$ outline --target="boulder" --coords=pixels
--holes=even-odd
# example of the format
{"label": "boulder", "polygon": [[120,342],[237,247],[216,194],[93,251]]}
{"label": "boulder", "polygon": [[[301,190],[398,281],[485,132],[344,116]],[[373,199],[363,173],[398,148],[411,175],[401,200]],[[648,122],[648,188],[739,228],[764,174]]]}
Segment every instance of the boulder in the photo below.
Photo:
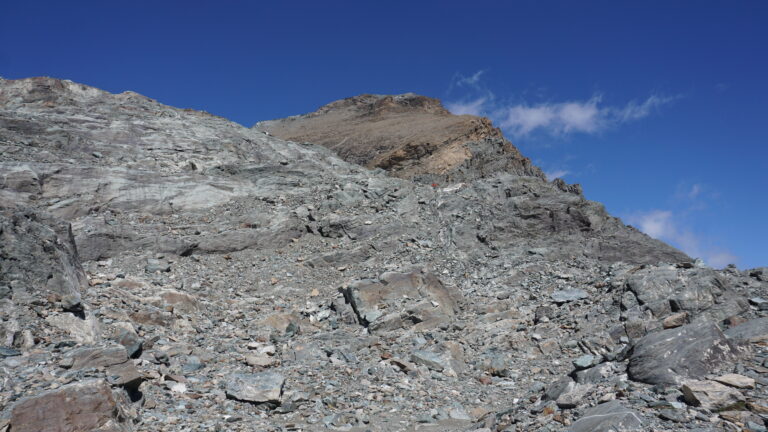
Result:
{"label": "boulder", "polygon": [[102,380],[90,380],[67,385],[58,389],[47,391],[35,396],[23,399],[16,403],[11,410],[10,424],[12,432],[120,432],[133,430],[132,425],[124,421],[120,413],[121,408],[116,401],[108,384]]}
{"label": "boulder", "polygon": [[569,430],[571,432],[597,432],[630,431],[642,431],[646,429],[641,417],[636,411],[625,408],[619,401],[609,401],[587,410],[581,418],[574,422]]}
{"label": "boulder", "polygon": [[[707,316],[711,319],[717,321],[747,309],[747,300],[733,294],[728,288],[727,280],[712,269],[706,268],[679,268],[675,266],[646,267],[631,275],[627,281],[627,286],[635,295],[640,304],[651,311],[656,318],[663,318],[674,312],[687,312],[698,316],[701,312],[713,309]],[[719,298],[726,294],[725,298]]]}
{"label": "boulder", "polygon": [[630,379],[651,384],[678,384],[688,378],[702,378],[727,362],[733,361],[740,353],[739,348],[725,337],[718,327],[712,323],[696,323],[676,328],[664,330],[646,335],[634,344],[630,357],[628,370]]}
{"label": "boulder", "polygon": [[272,403],[279,404],[282,394],[285,380],[283,376],[274,372],[265,372],[256,374],[235,374],[231,376],[226,387],[226,393],[227,397],[243,401],[258,403]]}
{"label": "boulder", "polygon": [[724,410],[737,404],[745,402],[745,397],[737,390],[714,381],[702,381],[692,380],[687,382],[680,388],[683,394],[686,402],[691,405],[702,407],[712,411]]}
{"label": "boulder", "polygon": [[347,302],[351,304],[361,323],[373,330],[391,330],[414,326],[423,328],[431,327],[451,319],[457,311],[457,300],[458,294],[445,287],[436,276],[428,272],[419,270],[407,273],[384,273],[378,281],[370,280],[363,280],[352,283],[344,292]]}

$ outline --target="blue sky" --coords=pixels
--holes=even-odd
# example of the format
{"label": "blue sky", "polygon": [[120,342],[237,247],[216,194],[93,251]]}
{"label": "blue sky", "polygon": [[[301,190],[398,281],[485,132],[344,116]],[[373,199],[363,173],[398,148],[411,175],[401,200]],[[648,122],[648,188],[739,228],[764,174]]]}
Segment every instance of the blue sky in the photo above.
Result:
{"label": "blue sky", "polygon": [[15,78],[43,75],[69,79],[112,91],[133,90],[171,105],[206,110],[249,126],[258,121],[311,111],[332,100],[363,93],[417,93],[441,98],[454,112],[471,112],[490,116],[525,154],[550,174],[584,186],[586,197],[605,203],[610,213],[719,267],[732,261],[744,269],[768,264],[768,56],[768,2],[651,1],[623,2],[610,1],[336,2],[157,1],[151,2],[10,1],[4,3],[0,16],[0,77]]}

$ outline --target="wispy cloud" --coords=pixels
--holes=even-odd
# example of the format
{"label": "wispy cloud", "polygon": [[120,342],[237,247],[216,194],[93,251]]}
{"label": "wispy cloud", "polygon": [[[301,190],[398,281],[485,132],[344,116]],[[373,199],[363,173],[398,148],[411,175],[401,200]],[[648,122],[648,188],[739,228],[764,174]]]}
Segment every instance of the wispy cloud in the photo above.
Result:
{"label": "wispy cloud", "polygon": [[455,114],[487,115],[505,131],[511,135],[519,137],[539,131],[554,135],[563,135],[573,133],[596,133],[621,124],[638,120],[648,116],[661,106],[669,103],[677,98],[653,95],[641,102],[631,101],[620,107],[604,105],[600,95],[595,95],[588,100],[542,103],[533,105],[525,104],[518,104],[507,106],[497,106],[490,97],[485,96],[470,100],[446,103],[447,109]]}
{"label": "wispy cloud", "polygon": [[457,74],[456,84],[460,86],[465,85],[476,86],[480,81],[481,76],[486,72],[484,70],[480,70],[467,77],[462,76]]}
{"label": "wispy cloud", "polygon": [[637,213],[627,218],[628,222],[634,225],[643,232],[652,237],[673,244],[690,256],[700,258],[710,266],[720,268],[732,263],[736,263],[738,259],[735,255],[721,248],[709,246],[702,238],[683,226],[679,221],[676,214],[668,210],[653,210],[647,212]]}
{"label": "wispy cloud", "polygon": [[470,115],[480,116],[484,115],[483,108],[486,103],[486,98],[482,97],[472,101],[464,102],[449,102],[445,104],[446,108],[452,113],[457,115],[472,114]]}
{"label": "wispy cloud", "polygon": [[470,95],[446,103],[446,108],[455,114],[487,115],[508,134],[517,137],[525,136],[535,132],[541,132],[556,136],[561,136],[573,133],[597,133],[612,127],[642,119],[649,116],[663,106],[675,101],[680,96],[667,96],[660,94],[653,94],[643,100],[632,100],[622,105],[615,106],[604,104],[602,94],[594,94],[590,99],[537,103],[532,104],[525,102],[510,104],[499,103],[493,92],[487,89],[481,81],[484,71],[481,70],[469,76],[455,75],[448,92],[458,87],[464,87]]}
{"label": "wispy cloud", "polygon": [[702,188],[700,184],[693,184],[687,194],[688,199],[694,199],[700,195],[702,191]]}
{"label": "wispy cloud", "polygon": [[547,180],[551,181],[557,178],[561,178],[569,174],[570,172],[566,170],[552,170],[554,171],[549,171],[545,172],[545,177],[546,175]]}

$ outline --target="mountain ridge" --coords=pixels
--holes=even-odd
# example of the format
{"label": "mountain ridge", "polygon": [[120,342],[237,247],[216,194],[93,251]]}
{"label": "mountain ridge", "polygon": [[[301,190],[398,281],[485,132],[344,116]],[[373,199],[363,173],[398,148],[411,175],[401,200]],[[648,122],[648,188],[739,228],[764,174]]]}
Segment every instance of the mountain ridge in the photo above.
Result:
{"label": "mountain ridge", "polygon": [[[25,431],[241,430],[456,431],[568,430],[578,432],[621,430],[683,430],[765,422],[768,322],[768,268],[715,270],[613,218],[601,204],[587,200],[577,186],[547,179],[495,135],[447,147],[472,150],[471,157],[435,174],[423,160],[371,169],[339,158],[330,148],[309,142],[292,142],[205,113],[171,107],[132,92],[113,94],[80,84],[47,78],[0,82],[0,430]],[[333,105],[326,111],[375,105],[367,120],[408,118],[415,109],[455,122],[434,101],[411,96],[398,100],[376,95]],[[422,116],[420,130],[435,131]]]}

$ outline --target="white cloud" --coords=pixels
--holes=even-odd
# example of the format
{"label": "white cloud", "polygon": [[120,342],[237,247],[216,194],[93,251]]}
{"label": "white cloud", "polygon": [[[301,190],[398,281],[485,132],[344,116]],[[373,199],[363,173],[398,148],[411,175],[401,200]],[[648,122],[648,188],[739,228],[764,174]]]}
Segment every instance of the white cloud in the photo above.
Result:
{"label": "white cloud", "polygon": [[701,193],[702,189],[701,185],[699,184],[694,184],[688,193],[688,197],[689,199],[693,199],[697,197]]}
{"label": "white cloud", "polygon": [[681,227],[673,212],[666,210],[655,210],[636,214],[627,218],[628,222],[634,225],[643,232],[654,238],[669,242],[680,249],[691,257],[700,258],[710,266],[720,268],[738,261],[737,257],[729,252],[716,247],[711,247],[704,245],[702,239],[689,230]]}
{"label": "white cloud", "polygon": [[501,128],[515,136],[524,136],[538,130],[554,135],[562,135],[575,132],[586,133],[596,133],[611,127],[624,123],[639,120],[651,114],[654,109],[675,99],[656,95],[651,96],[641,103],[632,100],[623,107],[603,106],[601,95],[596,95],[587,100],[539,104],[535,105],[519,104],[500,108],[495,110],[494,120],[498,122]]}
{"label": "white cloud", "polygon": [[545,172],[545,177],[546,175],[547,180],[551,181],[557,178],[561,178],[570,173],[566,170],[554,170],[552,171]]}
{"label": "white cloud", "polygon": [[486,71],[482,70],[479,70],[472,75],[468,77],[459,76],[457,83],[458,86],[467,85],[473,86],[478,84],[482,75]]}
{"label": "white cloud", "polygon": [[451,84],[449,92],[455,87],[464,87],[472,96],[446,103],[446,108],[454,114],[487,115],[509,135],[520,137],[536,132],[542,132],[557,136],[573,133],[597,133],[608,128],[647,117],[660,107],[679,98],[654,94],[642,101],[632,100],[622,106],[614,106],[604,105],[601,94],[595,94],[590,99],[532,104],[525,103],[509,104],[501,104],[497,102],[495,95],[482,84],[481,79],[485,71],[481,70],[467,77],[457,74]]}
{"label": "white cloud", "polygon": [[446,108],[452,113],[456,115],[460,115],[469,114],[477,116],[483,115],[483,108],[486,103],[486,97],[482,97],[475,100],[466,102],[458,102],[446,103]]}
{"label": "white cloud", "polygon": [[652,95],[641,103],[634,101],[630,101],[627,105],[615,112],[616,118],[623,122],[637,120],[646,117],[659,107],[672,102],[680,97],[670,97],[659,95]]}

